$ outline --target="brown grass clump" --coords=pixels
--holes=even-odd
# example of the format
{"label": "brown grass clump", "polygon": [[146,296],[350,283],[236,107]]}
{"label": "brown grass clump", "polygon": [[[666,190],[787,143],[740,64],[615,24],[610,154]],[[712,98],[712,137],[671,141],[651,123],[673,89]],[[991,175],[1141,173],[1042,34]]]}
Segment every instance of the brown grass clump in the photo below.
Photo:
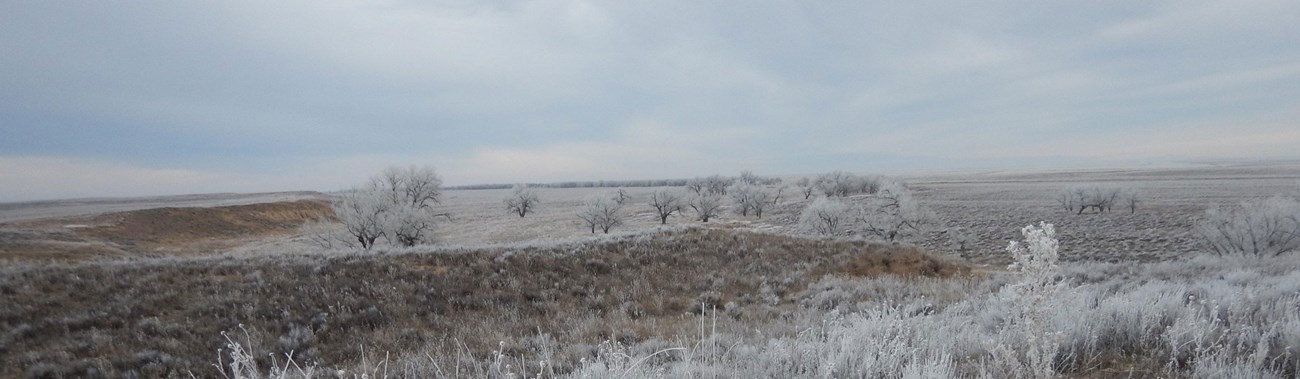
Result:
{"label": "brown grass clump", "polygon": [[967,269],[912,249],[867,243],[779,236],[722,230],[690,229],[638,235],[597,243],[504,249],[486,249],[391,255],[225,259],[193,259],[132,263],[93,263],[0,270],[0,350],[0,378],[28,375],[117,376],[134,373],[150,377],[219,376],[212,364],[225,341],[220,332],[250,329],[253,351],[281,355],[293,351],[298,362],[321,362],[334,367],[356,364],[362,348],[369,352],[429,352],[436,357],[487,356],[495,349],[511,354],[558,346],[555,360],[572,365],[603,340],[630,344],[696,334],[700,312],[720,311],[742,329],[786,319],[799,308],[799,292],[825,275],[894,275],[940,277],[964,274]]}
{"label": "brown grass clump", "polygon": [[829,273],[852,277],[875,277],[885,275],[892,275],[908,277],[951,277],[969,274],[971,270],[968,266],[962,265],[955,262],[937,258],[930,254],[913,247],[897,246],[880,247],[876,254],[865,254],[855,255],[841,265],[832,269]]}

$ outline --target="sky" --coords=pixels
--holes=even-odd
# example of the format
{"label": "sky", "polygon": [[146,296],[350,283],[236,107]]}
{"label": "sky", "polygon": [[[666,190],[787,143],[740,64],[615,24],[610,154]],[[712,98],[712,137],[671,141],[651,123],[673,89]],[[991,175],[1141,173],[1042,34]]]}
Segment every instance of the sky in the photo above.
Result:
{"label": "sky", "polygon": [[58,198],[345,189],[392,165],[433,165],[449,185],[611,179],[680,178],[752,170],[760,174],[794,174],[844,170],[857,172],[1223,159],[1288,159],[1300,156],[1300,3],[1293,0],[1171,1],[902,1],[442,1],[16,1],[0,1],[0,202]]}

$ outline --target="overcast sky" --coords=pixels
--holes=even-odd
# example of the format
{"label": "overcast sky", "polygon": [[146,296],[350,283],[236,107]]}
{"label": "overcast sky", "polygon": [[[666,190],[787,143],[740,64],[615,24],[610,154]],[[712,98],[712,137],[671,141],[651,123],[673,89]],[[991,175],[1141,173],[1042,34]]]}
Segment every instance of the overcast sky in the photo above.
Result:
{"label": "overcast sky", "polygon": [[77,197],[286,190],[338,190],[360,182],[386,165],[433,164],[449,184],[683,177],[750,170],[767,174],[1011,166],[1041,163],[1300,157],[1300,1],[1015,1],[989,2],[571,1],[329,2],[311,1],[16,1],[0,1],[0,201]]}

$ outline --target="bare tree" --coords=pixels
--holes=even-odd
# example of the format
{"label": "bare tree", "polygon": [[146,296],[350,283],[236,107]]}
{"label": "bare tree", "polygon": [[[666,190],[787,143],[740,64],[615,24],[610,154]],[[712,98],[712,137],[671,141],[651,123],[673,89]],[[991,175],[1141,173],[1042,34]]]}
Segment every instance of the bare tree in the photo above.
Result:
{"label": "bare tree", "polygon": [[695,211],[697,219],[702,222],[708,222],[710,218],[715,217],[720,213],[723,201],[721,195],[715,195],[708,194],[692,196],[687,204]]}
{"label": "bare tree", "polygon": [[1075,200],[1077,197],[1073,190],[1068,189],[1060,192],[1057,198],[1059,205],[1065,210],[1069,212],[1074,212],[1076,204]]}
{"label": "bare tree", "polygon": [[391,209],[387,219],[386,236],[391,237],[390,241],[402,246],[409,247],[428,241],[431,237],[436,225],[435,218],[446,214],[433,214],[429,208],[417,208],[409,206],[398,206]]}
{"label": "bare tree", "polygon": [[857,190],[858,193],[869,194],[877,193],[883,184],[882,180],[877,177],[870,177],[855,176],[851,177],[853,185]]}
{"label": "bare tree", "polygon": [[623,221],[623,217],[621,213],[621,206],[614,202],[612,198],[601,196],[595,196],[585,200],[578,214],[578,218],[584,222],[590,229],[593,234],[599,229],[606,234],[614,227],[622,225]]}
{"label": "bare tree", "polygon": [[505,201],[507,211],[516,214],[521,218],[525,217],[528,213],[533,211],[536,206],[540,203],[539,197],[534,190],[522,184],[516,184],[513,188],[511,195]]}
{"label": "bare tree", "polygon": [[761,219],[765,209],[772,204],[773,193],[765,188],[755,186],[748,199],[748,208],[755,213],[756,218]]}
{"label": "bare tree", "polygon": [[626,190],[622,188],[616,189],[611,198],[617,205],[621,206],[625,205],[630,198],[630,196]]}
{"label": "bare tree", "polygon": [[650,205],[655,208],[657,216],[660,220],[662,224],[666,224],[666,221],[672,214],[682,212],[684,204],[683,196],[679,191],[670,189],[660,189],[650,194]]}
{"label": "bare tree", "polygon": [[376,240],[386,235],[387,218],[393,205],[382,194],[365,190],[353,190],[342,194],[338,202],[334,203],[334,210],[346,229],[347,233],[355,239],[364,250],[369,250],[374,247]]}
{"label": "bare tree", "polygon": [[852,190],[850,177],[851,175],[842,171],[835,171],[828,173],[819,175],[814,181],[815,187],[828,197],[837,196],[841,197],[848,196]]}
{"label": "bare tree", "polygon": [[[1068,189],[1061,194],[1058,202],[1067,210],[1081,214],[1090,209],[1096,210],[1098,214],[1110,211],[1117,204],[1121,202],[1121,198],[1124,191],[1118,188],[1112,188],[1106,187],[1094,186],[1092,187],[1076,187]],[[1132,209],[1135,211],[1137,203],[1134,201]]]}
{"label": "bare tree", "polygon": [[1247,201],[1234,208],[1212,208],[1207,211],[1206,217],[1198,226],[1198,232],[1214,253],[1221,256],[1250,256],[1259,257],[1276,256],[1300,250],[1300,200],[1280,196],[1264,200]]}
{"label": "bare tree", "polygon": [[1135,214],[1137,209],[1141,202],[1141,194],[1134,190],[1130,189],[1122,192],[1120,199],[1121,205],[1129,209],[1131,214]]}
{"label": "bare tree", "polygon": [[743,182],[738,182],[730,187],[728,194],[735,206],[736,212],[743,216],[747,216],[752,212],[761,219],[763,211],[772,204],[773,193],[761,186],[753,185]]}
{"label": "bare tree", "polygon": [[799,224],[801,229],[824,235],[836,235],[842,232],[851,218],[848,206],[837,200],[823,197],[815,200],[800,213]]}
{"label": "bare tree", "polygon": [[714,195],[723,196],[727,195],[727,188],[736,181],[731,178],[721,176],[717,174],[702,178],[697,177],[687,181],[686,186],[687,190],[697,195]]}
{"label": "bare tree", "polygon": [[886,241],[893,242],[909,237],[917,237],[929,231],[934,226],[936,217],[928,210],[920,206],[903,184],[891,180],[880,185],[878,192],[873,196],[869,204],[862,209],[859,219],[867,233],[875,235]]}
{"label": "bare tree", "polygon": [[719,175],[712,175],[703,179],[703,182],[707,193],[720,196],[726,196],[728,187],[733,183],[733,180]]}
{"label": "bare tree", "polygon": [[812,185],[819,190],[826,196],[833,196],[844,197],[861,193],[870,194],[874,193],[879,189],[881,182],[879,179],[859,176],[841,171],[834,171],[826,174],[819,175],[816,179],[812,181]]}
{"label": "bare tree", "polygon": [[743,216],[747,216],[752,208],[752,201],[751,197],[757,192],[758,187],[743,182],[739,182],[729,187],[727,195],[731,200],[734,206],[734,211]]}
{"label": "bare tree", "polygon": [[410,166],[403,168],[393,166],[387,168],[378,176],[372,177],[369,189],[377,192],[386,194],[392,204],[397,205],[404,205],[415,208],[429,208],[438,203],[440,198],[442,181],[431,166]]}
{"label": "bare tree", "polygon": [[439,217],[451,217],[444,213],[434,213],[433,206],[439,202],[442,180],[431,167],[410,166],[406,168],[390,167],[371,179],[366,187],[345,192],[333,206],[346,231],[365,251],[373,248],[380,237],[402,246],[411,246],[427,241],[436,225],[435,219]]}
{"label": "bare tree", "polygon": [[697,196],[704,195],[706,191],[706,187],[704,181],[699,178],[688,179],[685,188],[692,193]]}
{"label": "bare tree", "polygon": [[805,200],[809,199],[812,195],[815,192],[816,188],[813,184],[810,179],[806,177],[803,177],[796,181],[796,186],[800,189],[800,193],[803,195]]}
{"label": "bare tree", "polygon": [[778,185],[775,190],[771,197],[771,205],[775,207],[779,204],[788,186],[784,185]]}
{"label": "bare tree", "polygon": [[757,185],[761,184],[759,177],[749,170],[743,170],[740,174],[738,178],[738,182],[750,185]]}

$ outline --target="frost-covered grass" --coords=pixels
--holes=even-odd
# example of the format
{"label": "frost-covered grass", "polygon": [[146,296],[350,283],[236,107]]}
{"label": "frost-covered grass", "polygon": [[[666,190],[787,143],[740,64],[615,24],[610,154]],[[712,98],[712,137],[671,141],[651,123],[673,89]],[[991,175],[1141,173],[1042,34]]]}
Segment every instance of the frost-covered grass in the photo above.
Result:
{"label": "frost-covered grass", "polygon": [[[586,244],[576,241],[474,250],[405,250],[366,255],[183,259],[5,268],[0,271],[0,300],[14,306],[0,308],[2,376],[81,375],[220,376],[215,363],[233,377],[281,376],[352,377],[825,377],[1039,377],[1044,369],[1065,377],[1292,377],[1300,363],[1300,264],[1294,256],[1266,259],[1229,259],[1210,257],[1151,263],[1066,262],[1031,281],[1021,272],[996,270],[968,275],[950,273],[917,278],[868,271],[892,267],[898,273],[932,272],[925,260],[905,260],[906,250],[860,255],[882,247],[859,242],[785,237],[703,229],[672,229],[654,233],[629,233]],[[1052,289],[1039,297],[1026,296],[1026,285]]]}
{"label": "frost-covered grass", "polygon": [[[573,349],[544,336],[529,337],[528,349],[509,351],[503,348],[475,358],[453,349],[400,352],[386,357],[384,365],[329,366],[346,376],[383,375],[401,377],[746,378],[827,377],[896,378],[1036,378],[1054,376],[1107,377],[1294,378],[1300,365],[1300,261],[1293,257],[1248,260],[1207,257],[1151,264],[1055,263],[1055,241],[1049,228],[1026,229],[1026,243],[1017,249],[1015,270],[982,276],[918,279],[893,277],[851,278],[830,274],[799,293],[799,309],[786,318],[759,323],[729,316],[724,308],[693,315],[695,329],[672,338],[627,342],[615,340],[591,341],[575,362],[563,361],[559,352]],[[447,372],[448,367],[461,368],[462,372]]]}
{"label": "frost-covered grass", "polygon": [[0,273],[0,371],[0,376],[111,376],[176,377],[192,371],[201,377],[220,376],[212,364],[219,348],[227,363],[231,361],[223,331],[253,356],[261,374],[292,356],[303,368],[315,366],[318,373],[360,369],[363,360],[375,365],[387,353],[391,369],[403,362],[433,362],[449,372],[484,370],[496,355],[516,368],[526,366],[517,357],[546,361],[555,373],[572,372],[606,340],[640,349],[684,344],[679,336],[696,335],[698,317],[718,315],[718,332],[748,337],[755,328],[770,336],[794,333],[799,326],[816,324],[824,311],[802,306],[807,285],[828,275],[852,277],[891,275],[934,277],[966,275],[965,267],[904,247],[697,228],[669,228],[661,231],[613,235],[595,240],[526,244],[487,248],[412,248],[364,254],[266,256],[186,259],[169,258],[122,262],[95,262],[2,267]]}

